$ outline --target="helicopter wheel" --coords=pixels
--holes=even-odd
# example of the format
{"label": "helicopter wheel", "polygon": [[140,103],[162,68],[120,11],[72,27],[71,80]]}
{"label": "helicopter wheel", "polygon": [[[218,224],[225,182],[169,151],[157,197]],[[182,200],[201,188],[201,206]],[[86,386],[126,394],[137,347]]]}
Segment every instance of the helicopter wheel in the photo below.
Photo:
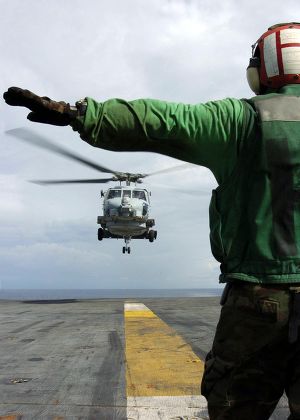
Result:
{"label": "helicopter wheel", "polygon": [[100,228],[98,230],[98,240],[101,241],[103,240],[104,236],[104,229]]}
{"label": "helicopter wheel", "polygon": [[149,242],[153,242],[155,238],[155,232],[154,230],[150,230],[148,235],[149,241]]}
{"label": "helicopter wheel", "polygon": [[125,245],[122,250],[123,254],[125,254],[126,250]]}
{"label": "helicopter wheel", "polygon": [[154,238],[156,241],[157,237],[157,231],[155,229],[154,234]]}
{"label": "helicopter wheel", "polygon": [[131,251],[130,246],[129,248],[128,246],[127,252],[129,255]]}

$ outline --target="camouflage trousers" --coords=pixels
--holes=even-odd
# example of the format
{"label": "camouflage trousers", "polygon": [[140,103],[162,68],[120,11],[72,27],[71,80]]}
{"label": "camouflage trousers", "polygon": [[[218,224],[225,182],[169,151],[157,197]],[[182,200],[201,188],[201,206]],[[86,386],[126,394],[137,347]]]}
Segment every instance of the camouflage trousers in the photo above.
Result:
{"label": "camouflage trousers", "polygon": [[293,287],[286,285],[260,285],[241,282],[235,282],[226,285],[225,289],[228,293],[222,308],[212,349],[207,356],[205,364],[205,370],[201,387],[201,391],[208,401],[208,408],[210,420],[264,420],[270,417],[283,393],[285,392],[289,401],[290,413],[289,420],[300,420],[300,330],[297,336],[300,319],[300,283]]}

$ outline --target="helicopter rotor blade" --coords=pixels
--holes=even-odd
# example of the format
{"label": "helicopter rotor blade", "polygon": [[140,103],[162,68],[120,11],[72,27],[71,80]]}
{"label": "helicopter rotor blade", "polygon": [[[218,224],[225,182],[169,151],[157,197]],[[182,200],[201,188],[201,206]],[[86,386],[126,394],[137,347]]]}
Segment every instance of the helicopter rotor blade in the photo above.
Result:
{"label": "helicopter rotor blade", "polygon": [[93,162],[79,155],[49,141],[43,136],[37,134],[33,131],[26,128],[17,128],[15,129],[7,130],[5,133],[9,135],[25,141],[34,145],[52,152],[58,154],[92,168],[100,172],[113,174],[117,176],[119,172],[110,169]]}
{"label": "helicopter rotor blade", "polygon": [[40,185],[48,185],[67,184],[73,184],[98,183],[106,183],[115,180],[114,178],[107,178],[103,179],[87,179],[67,180],[32,180],[29,182],[34,183]]}
{"label": "helicopter rotor blade", "polygon": [[186,163],[184,164],[178,165],[160,170],[147,174],[143,174],[142,177],[147,177],[159,174],[167,173],[172,172],[183,170],[190,168],[195,165],[190,164],[192,163]]}
{"label": "helicopter rotor blade", "polygon": [[[115,175],[120,180],[125,180],[131,178],[133,183],[140,179],[159,174],[173,172],[193,167],[194,165],[190,163],[187,163],[156,171],[148,174],[134,173],[127,173],[112,170],[104,166],[100,165],[64,148],[63,146],[55,144],[48,140],[43,136],[36,133],[32,130],[24,127],[13,129],[5,131],[6,134],[17,138],[27,142],[33,145],[63,156],[71,160],[76,161],[84,165],[103,173],[107,173]],[[49,181],[42,181],[44,186]],[[52,181],[54,183],[61,183]]]}
{"label": "helicopter rotor blade", "polygon": [[187,188],[180,188],[169,186],[171,185],[159,184],[156,183],[151,185],[152,187],[153,188],[158,189],[162,189],[164,190],[164,194],[173,194],[173,195],[177,193],[179,194],[183,194],[192,196],[195,198],[206,197],[210,197],[211,195],[211,191],[212,187],[203,186],[199,185],[198,189],[194,187],[194,188],[191,189]]}

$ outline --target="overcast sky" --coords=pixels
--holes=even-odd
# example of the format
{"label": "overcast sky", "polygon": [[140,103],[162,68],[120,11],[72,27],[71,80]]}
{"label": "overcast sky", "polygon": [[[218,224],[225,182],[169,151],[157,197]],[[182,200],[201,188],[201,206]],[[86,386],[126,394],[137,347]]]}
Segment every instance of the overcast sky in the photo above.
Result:
{"label": "overcast sky", "polygon": [[[18,86],[55,99],[73,103],[80,98],[90,96],[100,101],[113,97],[129,99],[152,98],[189,103],[194,103],[229,97],[239,98],[253,96],[246,82],[245,72],[251,52],[251,44],[273,23],[298,20],[299,1],[217,0],[113,0],[109,2],[101,0],[0,0],[1,9],[0,26],[1,73],[0,86],[2,93],[10,86]],[[181,163],[174,159],[147,153],[115,153],[93,148],[80,140],[78,135],[68,127],[53,127],[28,122],[25,109],[8,107],[1,98],[0,243],[0,279],[3,288],[183,288],[218,287],[219,266],[210,254],[208,222],[208,209],[210,194],[216,183],[208,170],[198,167],[181,172],[153,177],[145,185],[152,193],[151,216],[156,219],[158,238],[154,243],[141,240],[131,242],[131,255],[121,254],[122,240],[97,241],[97,216],[101,214],[100,187],[96,185],[43,187],[28,183],[27,179],[97,177],[97,172],[4,135],[5,130],[20,127],[29,127],[51,140],[115,170],[150,172]]]}

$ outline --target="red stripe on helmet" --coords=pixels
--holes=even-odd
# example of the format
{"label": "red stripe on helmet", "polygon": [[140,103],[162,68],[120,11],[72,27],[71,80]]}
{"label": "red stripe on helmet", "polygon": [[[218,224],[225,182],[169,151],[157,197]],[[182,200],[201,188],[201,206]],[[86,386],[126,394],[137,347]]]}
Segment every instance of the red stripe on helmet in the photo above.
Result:
{"label": "red stripe on helmet", "polygon": [[281,48],[292,47],[300,47],[300,43],[284,43],[286,44],[281,44]]}

